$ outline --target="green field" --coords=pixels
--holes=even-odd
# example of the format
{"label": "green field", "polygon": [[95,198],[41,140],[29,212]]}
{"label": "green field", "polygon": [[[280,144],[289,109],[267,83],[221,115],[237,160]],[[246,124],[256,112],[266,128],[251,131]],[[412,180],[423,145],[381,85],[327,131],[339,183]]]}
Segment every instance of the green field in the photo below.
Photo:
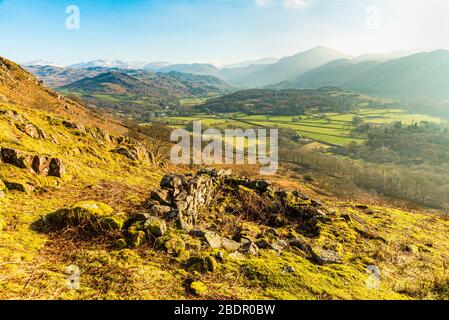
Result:
{"label": "green field", "polygon": [[397,121],[401,121],[404,123],[411,123],[425,121],[440,123],[445,122],[442,119],[428,115],[418,114],[412,114],[400,109],[376,109],[364,108],[354,113],[339,114],[335,113],[302,115],[296,116],[247,115],[238,113],[223,115],[214,115],[198,114],[194,116],[184,117],[172,117],[160,119],[154,119],[172,127],[180,128],[185,127],[193,121],[201,121],[203,126],[221,129],[228,127],[239,127],[244,129],[252,127],[279,128],[288,128],[307,138],[312,139],[325,144],[342,146],[348,144],[352,141],[359,143],[363,142],[363,138],[351,136],[354,128],[353,121],[355,117],[361,118],[363,122],[378,124],[391,123]]}

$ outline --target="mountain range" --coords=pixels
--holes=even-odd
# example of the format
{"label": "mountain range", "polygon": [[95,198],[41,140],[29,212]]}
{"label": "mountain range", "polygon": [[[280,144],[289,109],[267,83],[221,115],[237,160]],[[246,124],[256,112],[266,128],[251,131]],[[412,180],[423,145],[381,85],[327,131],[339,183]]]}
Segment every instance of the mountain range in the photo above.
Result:
{"label": "mountain range", "polygon": [[307,72],[290,81],[285,81],[269,87],[278,89],[297,88],[315,88],[325,86],[338,86],[344,89],[400,98],[413,97],[429,97],[441,99],[449,99],[449,51],[437,50],[438,51],[420,53],[383,62],[374,61],[356,62],[348,60],[337,60]]}
{"label": "mountain range", "polygon": [[66,86],[72,82],[96,76],[111,71],[115,71],[142,78],[137,71],[144,72],[144,79],[149,73],[168,74],[175,72],[179,74],[202,76],[209,77],[203,85],[209,86],[212,81],[211,88],[213,92],[220,92],[223,88],[227,90],[232,86],[238,88],[261,88],[265,87],[277,89],[298,88],[317,88],[325,86],[338,86],[344,89],[396,97],[416,97],[449,98],[449,93],[446,88],[449,81],[449,52],[442,50],[412,54],[408,52],[396,52],[389,54],[366,54],[355,58],[326,47],[319,46],[279,60],[271,58],[247,61],[222,68],[218,68],[210,64],[197,63],[193,64],[170,64],[165,62],[147,63],[128,63],[119,60],[115,61],[99,60],[73,65],[69,68],[64,68],[36,63],[26,66],[27,70],[38,76],[47,85],[54,87]]}

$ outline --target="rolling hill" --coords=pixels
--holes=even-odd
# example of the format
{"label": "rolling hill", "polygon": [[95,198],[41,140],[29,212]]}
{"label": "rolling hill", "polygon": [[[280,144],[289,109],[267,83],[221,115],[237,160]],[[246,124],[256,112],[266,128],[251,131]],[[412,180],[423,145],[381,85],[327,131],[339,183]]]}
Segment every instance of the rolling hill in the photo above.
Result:
{"label": "rolling hill", "polygon": [[69,91],[82,92],[86,94],[111,94],[145,96],[153,96],[165,98],[205,95],[231,92],[233,88],[220,79],[210,76],[204,76],[189,74],[184,74],[179,72],[159,73],[152,73],[139,70],[128,70],[126,71],[109,71],[91,78],[85,78],[61,87],[60,90]]}
{"label": "rolling hill", "polygon": [[449,99],[449,51],[441,50],[436,51],[420,53],[386,62],[359,76],[345,83],[343,87],[353,90],[368,92],[374,94],[385,95],[397,97],[417,97],[422,96],[445,99]]}
{"label": "rolling hill", "polygon": [[332,49],[320,46],[290,57],[286,57],[278,61],[277,63],[269,65],[250,73],[242,76],[238,76],[237,80],[229,79],[230,82],[240,84],[240,86],[251,87],[261,87],[297,78],[300,75],[310,70],[337,59],[348,58],[348,56]]}
{"label": "rolling hill", "polygon": [[308,88],[312,89],[327,86],[338,86],[344,89],[397,98],[411,98],[424,97],[436,99],[449,99],[449,93],[447,89],[449,85],[449,51],[439,50],[437,51],[419,53],[383,62],[379,61],[363,61],[342,59],[336,60],[302,74],[293,80],[267,86],[267,88],[283,89],[288,88]]}

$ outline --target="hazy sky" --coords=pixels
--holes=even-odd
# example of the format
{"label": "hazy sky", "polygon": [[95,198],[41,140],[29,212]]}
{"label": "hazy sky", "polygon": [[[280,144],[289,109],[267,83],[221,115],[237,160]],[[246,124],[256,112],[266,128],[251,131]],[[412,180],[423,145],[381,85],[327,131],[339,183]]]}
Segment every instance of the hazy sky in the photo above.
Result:
{"label": "hazy sky", "polygon": [[[95,0],[0,0],[0,55],[21,62],[39,59],[49,60],[59,64],[67,64],[100,58],[144,61],[193,62],[208,62],[218,64],[233,63],[243,60],[264,57],[282,57],[319,45],[325,45],[353,55],[370,52],[387,52],[406,49],[449,49],[449,1],[445,0]],[[74,4],[80,8],[80,30],[70,30],[66,28],[66,7]]]}

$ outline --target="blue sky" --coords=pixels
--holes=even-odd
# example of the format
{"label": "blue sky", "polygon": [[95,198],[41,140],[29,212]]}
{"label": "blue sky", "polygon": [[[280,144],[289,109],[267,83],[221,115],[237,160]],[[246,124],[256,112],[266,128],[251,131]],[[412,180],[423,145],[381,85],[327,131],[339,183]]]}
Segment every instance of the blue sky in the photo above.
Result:
{"label": "blue sky", "polygon": [[[39,59],[49,60],[59,64],[68,64],[100,58],[139,61],[166,61],[174,63],[207,62],[218,64],[234,63],[242,60],[266,57],[282,57],[319,45],[326,45],[350,54],[359,54],[367,52],[386,52],[405,49],[424,49],[449,48],[448,34],[449,30],[449,6],[445,0],[231,0],[11,0],[0,0],[0,55],[21,62]],[[66,8],[71,4],[80,8],[80,30],[70,30],[66,28]]]}

